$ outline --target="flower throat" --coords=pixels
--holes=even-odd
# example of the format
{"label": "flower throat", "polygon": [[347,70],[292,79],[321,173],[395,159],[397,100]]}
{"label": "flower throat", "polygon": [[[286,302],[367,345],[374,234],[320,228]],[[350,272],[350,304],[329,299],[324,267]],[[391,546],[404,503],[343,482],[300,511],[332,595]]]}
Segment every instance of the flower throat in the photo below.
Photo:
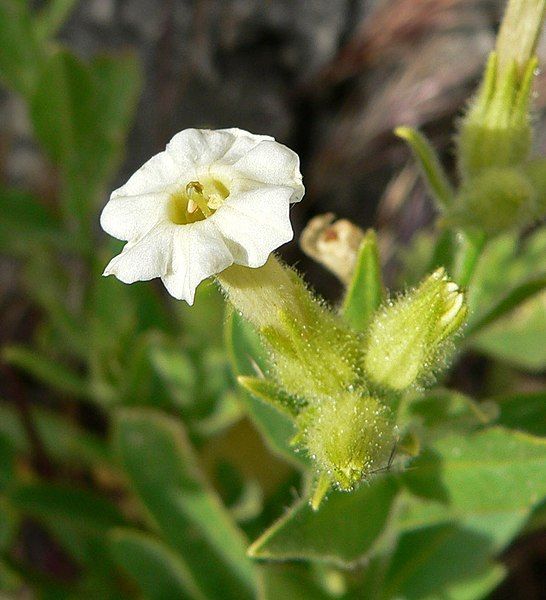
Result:
{"label": "flower throat", "polygon": [[184,189],[171,194],[168,210],[169,218],[174,224],[188,224],[203,220],[212,215],[222,204],[228,196],[229,192],[225,185],[217,179],[208,178],[201,181],[192,181],[187,184]]}

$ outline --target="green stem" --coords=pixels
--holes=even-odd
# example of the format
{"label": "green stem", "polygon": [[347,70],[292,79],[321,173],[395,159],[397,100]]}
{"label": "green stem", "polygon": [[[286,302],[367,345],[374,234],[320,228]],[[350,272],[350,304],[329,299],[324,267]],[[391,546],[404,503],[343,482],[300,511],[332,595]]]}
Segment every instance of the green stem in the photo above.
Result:
{"label": "green stem", "polygon": [[456,258],[456,273],[455,280],[462,288],[468,288],[479,260],[480,255],[486,243],[486,237],[484,233],[480,232],[476,233],[461,233],[462,239],[460,248]]}

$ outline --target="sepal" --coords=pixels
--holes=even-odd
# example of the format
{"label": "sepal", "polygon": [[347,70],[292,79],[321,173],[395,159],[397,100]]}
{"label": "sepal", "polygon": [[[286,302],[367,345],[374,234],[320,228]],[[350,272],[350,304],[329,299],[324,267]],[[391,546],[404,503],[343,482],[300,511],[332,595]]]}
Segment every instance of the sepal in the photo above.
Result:
{"label": "sepal", "polygon": [[452,187],[435,150],[428,140],[418,131],[409,127],[397,127],[393,133],[399,137],[405,140],[411,148],[418,162],[428,187],[440,210],[444,210],[450,207],[453,202],[454,192]]}
{"label": "sepal", "polygon": [[292,417],[297,417],[306,404],[305,402],[284,392],[277,384],[269,379],[244,376],[240,376],[236,379],[240,385],[252,394]]}
{"label": "sepal", "polygon": [[504,168],[492,167],[481,172],[463,185],[456,204],[453,210],[444,217],[444,224],[453,227],[465,230],[471,229],[482,232],[489,236],[494,236],[512,230],[517,230],[526,226],[536,218],[538,211],[537,194],[533,185],[522,169],[506,167]]}

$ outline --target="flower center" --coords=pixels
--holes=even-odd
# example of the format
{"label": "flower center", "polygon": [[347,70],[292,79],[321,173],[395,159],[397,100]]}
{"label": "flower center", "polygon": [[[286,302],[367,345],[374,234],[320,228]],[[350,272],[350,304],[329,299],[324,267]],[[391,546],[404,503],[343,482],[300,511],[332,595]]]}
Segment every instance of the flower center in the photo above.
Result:
{"label": "flower center", "polygon": [[223,203],[230,193],[227,187],[218,179],[208,178],[203,178],[199,181],[192,181],[187,184],[184,189],[175,192],[171,194],[168,208],[168,215],[170,220],[176,224],[188,224],[203,220],[212,215]]}

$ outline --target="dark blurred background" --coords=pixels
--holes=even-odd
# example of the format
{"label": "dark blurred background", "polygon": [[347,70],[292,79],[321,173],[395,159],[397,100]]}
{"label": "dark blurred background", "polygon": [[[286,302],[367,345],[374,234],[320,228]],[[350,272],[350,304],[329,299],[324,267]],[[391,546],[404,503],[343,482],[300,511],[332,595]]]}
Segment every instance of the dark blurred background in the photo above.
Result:
{"label": "dark blurred background", "polygon": [[[431,220],[431,208],[404,145],[392,135],[392,128],[400,124],[422,127],[431,137],[449,164],[455,119],[477,82],[487,53],[492,49],[504,3],[500,0],[88,0],[79,2],[60,32],[60,38],[83,58],[114,50],[136,49],[145,68],[145,85],[127,151],[126,162],[114,186],[120,183],[154,153],[159,152],[174,133],[186,127],[238,127],[274,136],[300,153],[307,190],[306,201],[295,210],[295,224],[298,231],[313,214],[332,211],[363,226],[374,225],[384,229],[384,251],[388,256],[391,237],[407,242],[415,230]],[[29,138],[29,128],[18,99],[3,92],[0,96],[0,173],[6,182],[25,185],[29,181],[51,189],[49,172]],[[546,76],[537,77],[536,118],[541,115],[545,101]],[[333,279],[322,286],[314,272],[310,276],[327,296]],[[285,250],[289,259],[302,259],[295,247]],[[546,148],[546,132],[536,143]],[[544,43],[539,53],[546,54]]]}
{"label": "dark blurred background", "polygon": [[[433,211],[407,150],[391,131],[399,124],[416,126],[428,133],[450,167],[455,120],[478,81],[487,53],[492,49],[504,2],[495,0],[88,0],[80,1],[61,31],[59,38],[83,58],[114,50],[135,49],[145,69],[145,83],[122,169],[111,186],[115,188],[151,156],[162,149],[175,132],[187,127],[238,127],[273,136],[300,153],[307,193],[304,201],[293,210],[297,234],[313,215],[331,211],[364,227],[379,227],[384,258],[394,261],[394,241],[408,243],[416,230],[432,223]],[[34,144],[21,99],[3,89],[0,93],[0,177],[3,183],[37,190],[45,197],[55,189],[55,175]],[[521,540],[504,558],[513,572],[493,598],[541,598],[541,571],[546,563],[546,543],[543,535]],[[299,263],[314,285],[332,299],[340,292],[337,281],[302,255],[294,242],[282,251],[289,262]],[[25,312],[7,299],[25,300],[18,292],[17,267],[11,260],[1,262],[1,303],[5,310]],[[543,121],[546,101],[546,75],[539,74],[536,84],[536,119]],[[546,127],[538,127],[537,148],[546,153]],[[542,64],[546,58],[546,44],[539,46]],[[12,334],[22,341],[25,327]]]}

